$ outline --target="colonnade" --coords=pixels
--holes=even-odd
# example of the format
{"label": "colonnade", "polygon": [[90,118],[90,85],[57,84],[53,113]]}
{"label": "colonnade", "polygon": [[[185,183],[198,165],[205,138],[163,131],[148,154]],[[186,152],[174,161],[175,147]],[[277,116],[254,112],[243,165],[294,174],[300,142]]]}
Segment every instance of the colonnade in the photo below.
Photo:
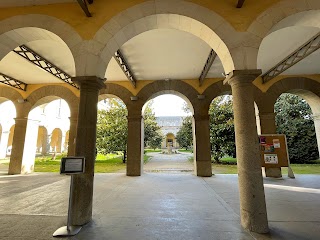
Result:
{"label": "colonnade", "polygon": [[[224,81],[225,88],[231,88],[233,97],[233,103],[237,158],[238,164],[241,222],[244,228],[261,233],[268,231],[267,215],[262,177],[258,139],[256,115],[254,105],[257,91],[252,82],[261,74],[261,70],[233,70]],[[76,225],[82,225],[90,221],[92,216],[93,185],[94,177],[97,111],[98,95],[107,90],[112,94],[116,94],[114,89],[121,88],[120,86],[113,89],[110,84],[105,84],[103,79],[93,76],[89,77],[85,76],[72,79],[80,86],[80,97],[77,111],[70,117],[70,125],[68,155],[84,156],[86,160],[86,166],[85,173],[74,177],[72,222]],[[161,84],[168,84],[164,89],[170,88],[183,94],[189,99],[194,109],[193,117],[194,143],[195,175],[208,178],[212,175],[210,149],[210,142],[208,106],[218,93],[211,94],[209,90],[205,92],[206,96],[205,100],[201,100],[196,96],[196,92],[191,94],[188,85],[177,82],[171,85],[163,80],[153,84],[158,85],[157,90]],[[137,101],[130,101],[129,92],[122,96],[117,92],[120,98],[124,99],[128,109],[127,176],[140,176],[143,171],[143,124],[142,107],[146,101],[152,97],[152,92],[147,96],[143,93],[137,97]],[[32,163],[24,162],[25,139],[28,122],[28,111],[24,111],[15,118],[15,126],[12,153],[9,168],[9,174],[27,173],[32,171]],[[271,104],[259,105],[259,118],[261,133],[266,134],[276,133],[275,116],[273,109],[273,101]],[[267,169],[266,175],[273,177],[281,176],[281,169]]]}

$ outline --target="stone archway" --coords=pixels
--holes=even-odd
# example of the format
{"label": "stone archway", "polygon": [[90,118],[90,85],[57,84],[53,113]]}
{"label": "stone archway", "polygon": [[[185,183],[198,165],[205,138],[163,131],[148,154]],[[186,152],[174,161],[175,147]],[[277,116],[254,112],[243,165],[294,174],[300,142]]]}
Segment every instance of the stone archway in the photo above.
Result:
{"label": "stone archway", "polygon": [[[320,102],[320,86],[318,81],[313,80],[309,78],[301,77],[289,77],[281,80],[272,85],[268,90],[264,97],[259,102],[259,111],[268,112],[274,113],[273,112],[274,105],[279,96],[283,93],[291,93],[297,95],[306,100],[310,107],[312,111],[314,118],[314,122],[318,145],[319,153],[320,151],[320,112],[319,108]],[[262,104],[267,101],[268,104]]]}
{"label": "stone archway", "polygon": [[[160,2],[149,1],[136,5],[117,15],[105,24],[96,34],[93,40],[94,45],[102,49],[99,54],[101,63],[96,68],[100,77],[104,77],[105,71],[111,58],[118,49],[126,42],[135,36],[150,30],[164,28],[175,29],[188,32],[198,37],[204,41],[212,48],[216,51],[223,64],[226,74],[236,68],[240,69],[244,67],[253,68],[247,62],[237,55],[244,53],[239,47],[240,46],[247,52],[248,42],[252,43],[256,37],[249,33],[240,34],[236,32],[232,26],[220,16],[216,13],[196,4],[184,1],[166,1]],[[234,50],[235,58],[240,61],[234,62],[229,50],[229,48]]]}
{"label": "stone archway", "polygon": [[[80,36],[71,26],[64,22],[59,19],[50,16],[37,14],[29,14],[27,15],[21,15],[8,18],[0,21],[1,28],[0,33],[1,44],[0,45],[0,60],[4,57],[15,48],[28,42],[39,40],[46,40],[55,41],[66,45],[66,48],[70,49],[72,55],[76,62],[80,62],[76,59],[83,44],[82,38]],[[74,75],[75,71],[71,74]]]}
{"label": "stone archway", "polygon": [[252,22],[247,31],[257,36],[261,37],[262,40],[269,32],[273,26],[285,18],[294,14],[312,9],[320,9],[320,5],[318,1],[314,0],[308,0],[304,1],[296,0],[283,0],[269,8],[258,16],[254,22]]}

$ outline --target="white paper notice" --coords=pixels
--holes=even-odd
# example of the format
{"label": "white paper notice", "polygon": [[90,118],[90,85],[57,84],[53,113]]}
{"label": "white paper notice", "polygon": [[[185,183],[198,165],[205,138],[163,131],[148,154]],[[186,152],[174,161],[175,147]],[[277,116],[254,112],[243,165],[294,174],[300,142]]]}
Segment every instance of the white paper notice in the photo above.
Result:
{"label": "white paper notice", "polygon": [[79,159],[68,159],[65,163],[65,171],[68,172],[82,172],[82,160],[81,158]]}
{"label": "white paper notice", "polygon": [[277,154],[264,154],[264,159],[265,163],[270,164],[278,164],[278,159]]}
{"label": "white paper notice", "polygon": [[273,139],[273,142],[274,148],[280,148],[280,140],[278,139]]}

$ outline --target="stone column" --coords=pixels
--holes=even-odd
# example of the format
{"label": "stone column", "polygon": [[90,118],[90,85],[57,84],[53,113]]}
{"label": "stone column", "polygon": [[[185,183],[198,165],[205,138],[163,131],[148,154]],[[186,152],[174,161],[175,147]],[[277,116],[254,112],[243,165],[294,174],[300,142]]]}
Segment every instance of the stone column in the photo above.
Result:
{"label": "stone column", "polygon": [[316,115],[313,115],[313,117],[315,129],[317,141],[319,154],[320,154],[320,114]]}
{"label": "stone column", "polygon": [[[275,118],[276,114],[274,112],[270,112],[264,113],[266,112],[260,112],[259,115],[260,118],[261,134],[276,134],[276,127]],[[265,171],[266,177],[273,177],[278,178],[282,177],[281,168],[277,167],[276,168],[272,167],[265,168]]]}
{"label": "stone column", "polygon": [[70,128],[69,133],[68,150],[68,156],[74,156],[75,154],[76,137],[77,133],[77,127],[78,119],[74,117],[70,117]]}
{"label": "stone column", "polygon": [[10,130],[6,131],[2,131],[0,143],[0,159],[2,159],[6,157],[8,141],[10,133]]}
{"label": "stone column", "polygon": [[99,90],[105,86],[104,81],[98,77],[92,76],[85,76],[81,77],[76,77],[72,79],[75,82],[80,86],[80,100],[77,131],[82,133],[76,136],[76,145],[75,156],[84,156],[86,160],[85,165],[85,174],[74,175],[74,187],[71,193],[73,197],[71,221],[73,225],[83,225],[91,221],[92,217],[93,184],[94,180],[95,151],[96,145],[96,135],[97,113],[97,107]]}
{"label": "stone column", "polygon": [[127,176],[141,176],[143,169],[142,171],[143,165],[143,161],[144,139],[144,126],[143,119],[141,115],[130,115],[130,111],[127,118],[128,120],[128,129],[127,152]]}
{"label": "stone column", "polygon": [[264,189],[261,168],[260,155],[254,107],[253,88],[252,81],[261,74],[261,70],[235,70],[227,76],[224,82],[230,84],[232,89],[235,131],[238,171],[238,175],[240,199],[240,206],[241,224],[247,230],[259,233],[265,233],[269,231],[268,226]]}
{"label": "stone column", "polygon": [[28,119],[26,118],[15,118],[15,126],[12,145],[12,149],[10,159],[8,174],[20,174],[22,169],[22,163],[25,141],[27,126]]}
{"label": "stone column", "polygon": [[194,162],[195,172],[197,176],[206,177],[211,177],[212,175],[211,153],[210,152],[210,138],[209,119],[209,115],[207,114],[205,115],[194,115],[193,118],[193,129],[194,133],[193,134],[194,156]]}

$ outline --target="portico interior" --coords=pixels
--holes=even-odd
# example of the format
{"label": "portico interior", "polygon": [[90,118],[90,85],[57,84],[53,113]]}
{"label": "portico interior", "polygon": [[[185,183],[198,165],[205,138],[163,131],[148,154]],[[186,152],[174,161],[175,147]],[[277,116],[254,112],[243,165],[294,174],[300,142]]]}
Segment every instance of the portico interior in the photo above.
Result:
{"label": "portico interior", "polygon": [[[320,2],[316,0],[294,0],[242,1],[241,8],[236,8],[237,1],[158,0],[110,1],[95,0],[87,6],[92,16],[88,18],[76,2],[69,0],[54,0],[32,1],[13,0],[8,3],[0,3],[0,103],[10,101],[14,104],[16,113],[11,155],[8,174],[22,174],[32,172],[32,162],[25,161],[25,150],[32,143],[26,141],[27,127],[34,124],[28,115],[34,108],[58,98],[64,99],[70,107],[70,129],[68,135],[68,156],[86,156],[86,172],[74,178],[72,224],[81,225],[88,223],[92,217],[92,207],[98,99],[107,94],[115,96],[124,102],[128,111],[127,176],[140,176],[143,171],[143,107],[148,100],[163,93],[174,93],[182,97],[193,107],[195,175],[205,177],[212,177],[209,134],[209,105],[215,97],[231,91],[233,97],[239,182],[241,223],[244,228],[254,232],[264,233],[269,231],[257,135],[257,123],[260,134],[276,134],[274,103],[281,94],[287,92],[295,93],[307,100],[313,111],[318,141],[320,143],[319,99],[320,95],[320,51]],[[281,175],[281,169],[269,169],[265,174],[271,178]],[[10,132],[10,126],[1,126],[1,142],[4,138],[3,132]],[[56,133],[58,139],[62,133]]]}

